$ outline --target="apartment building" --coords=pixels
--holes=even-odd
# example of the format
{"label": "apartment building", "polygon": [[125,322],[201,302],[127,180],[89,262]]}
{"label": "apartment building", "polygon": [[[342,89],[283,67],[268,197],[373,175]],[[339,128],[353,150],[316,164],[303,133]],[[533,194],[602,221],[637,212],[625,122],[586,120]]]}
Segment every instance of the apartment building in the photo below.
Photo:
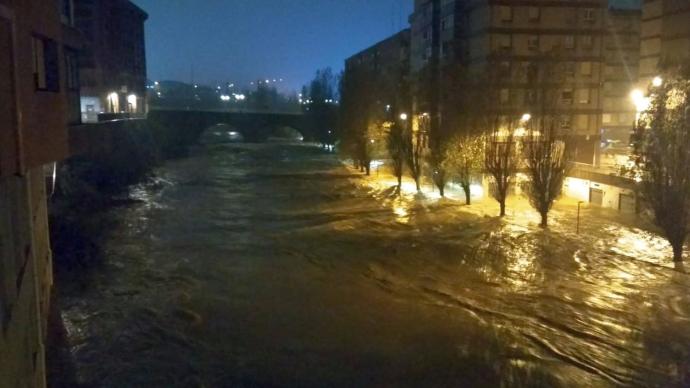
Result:
{"label": "apartment building", "polygon": [[87,40],[87,46],[80,58],[79,65],[81,73],[81,103],[82,121],[87,122],[98,121],[99,114],[106,114],[107,118],[129,117],[133,115],[142,114],[146,112],[146,63],[144,33],[144,24],[148,17],[146,13],[128,0],[73,0],[76,26]]}
{"label": "apartment building", "polygon": [[0,220],[0,387],[45,387],[45,342],[47,330],[47,319],[52,281],[52,261],[48,228],[46,177],[44,170],[52,170],[53,162],[63,159],[68,153],[67,123],[73,119],[75,83],[78,75],[72,54],[81,48],[80,36],[72,27],[71,3],[66,0],[0,0],[0,106]]}
{"label": "apartment building", "polygon": [[410,29],[406,29],[354,55],[346,60],[345,65],[346,69],[360,68],[370,74],[376,84],[373,89],[377,91],[377,97],[383,108],[403,105],[407,103],[400,100],[406,98],[404,89],[409,73],[410,49]]}
{"label": "apartment building", "polygon": [[640,84],[642,88],[648,86],[653,78],[660,74],[663,70],[682,65],[687,65],[690,58],[690,1],[684,0],[644,0],[642,11],[640,58]]}
{"label": "apartment building", "polygon": [[636,116],[636,108],[630,96],[637,84],[639,66],[641,9],[622,9],[610,8],[607,14],[604,39],[604,70],[602,91],[603,95],[601,169],[609,173],[617,173],[629,163],[630,137]]}

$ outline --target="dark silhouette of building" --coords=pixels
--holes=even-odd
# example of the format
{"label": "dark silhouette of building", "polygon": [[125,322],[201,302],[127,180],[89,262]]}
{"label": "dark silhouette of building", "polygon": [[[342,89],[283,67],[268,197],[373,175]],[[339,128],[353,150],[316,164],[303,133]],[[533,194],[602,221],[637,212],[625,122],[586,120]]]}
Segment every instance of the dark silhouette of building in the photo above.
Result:
{"label": "dark silhouette of building", "polygon": [[376,90],[379,104],[385,106],[398,105],[404,105],[404,90],[408,81],[410,53],[410,30],[406,29],[354,55],[346,60],[345,65],[346,69],[360,68],[370,74],[375,83],[373,90]]}
{"label": "dark silhouette of building", "polygon": [[144,24],[148,17],[146,13],[128,0],[73,0],[76,26],[86,38],[88,44],[80,56],[81,86],[81,109],[83,122],[96,122],[100,113],[120,114],[143,114],[146,110],[146,62],[144,32]]}

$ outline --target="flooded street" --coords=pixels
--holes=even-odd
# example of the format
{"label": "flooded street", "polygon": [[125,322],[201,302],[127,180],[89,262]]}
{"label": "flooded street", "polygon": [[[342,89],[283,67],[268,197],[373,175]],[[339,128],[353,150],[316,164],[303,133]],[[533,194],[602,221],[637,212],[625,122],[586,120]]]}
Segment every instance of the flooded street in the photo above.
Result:
{"label": "flooded street", "polygon": [[536,214],[516,213],[503,221],[482,214],[482,204],[468,208],[457,202],[428,200],[407,196],[398,199],[343,166],[334,155],[306,145],[272,144],[257,145],[235,144],[196,149],[189,158],[169,162],[157,172],[157,182],[132,188],[134,203],[110,211],[115,226],[106,239],[104,264],[84,274],[79,285],[61,287],[61,306],[79,381],[89,387],[393,387],[523,387],[690,386],[690,277],[673,270],[668,245],[658,236],[589,212],[581,235],[574,234],[572,206],[555,209],[551,231],[540,231]]}

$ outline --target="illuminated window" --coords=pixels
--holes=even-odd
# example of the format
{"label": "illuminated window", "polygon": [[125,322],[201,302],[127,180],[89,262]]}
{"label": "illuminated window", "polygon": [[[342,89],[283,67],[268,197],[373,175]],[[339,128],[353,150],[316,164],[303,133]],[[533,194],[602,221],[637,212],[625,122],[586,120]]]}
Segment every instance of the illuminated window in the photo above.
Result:
{"label": "illuminated window", "polygon": [[580,72],[582,75],[586,75],[588,76],[592,74],[592,62],[586,61],[588,62],[582,62],[580,65]]}
{"label": "illuminated window", "polygon": [[603,123],[607,124],[612,122],[612,115],[610,114],[604,114],[602,118]]}
{"label": "illuminated window", "polygon": [[580,104],[589,104],[590,102],[590,89],[581,89],[579,90],[578,91],[578,100]]}

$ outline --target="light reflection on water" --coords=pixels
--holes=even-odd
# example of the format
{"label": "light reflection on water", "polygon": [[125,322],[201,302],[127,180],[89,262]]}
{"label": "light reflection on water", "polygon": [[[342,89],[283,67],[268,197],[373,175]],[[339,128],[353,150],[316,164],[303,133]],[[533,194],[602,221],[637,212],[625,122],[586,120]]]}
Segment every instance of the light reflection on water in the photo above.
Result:
{"label": "light reflection on water", "polygon": [[480,215],[494,213],[489,202],[468,208],[432,197],[394,196],[387,186],[365,190],[334,158],[305,147],[279,145],[255,146],[236,145],[214,149],[171,164],[159,172],[165,184],[139,187],[131,194],[142,202],[113,215],[121,224],[104,245],[108,254],[104,270],[95,274],[85,291],[65,296],[65,318],[82,382],[105,386],[323,386],[469,386],[684,386],[690,360],[690,284],[686,275],[673,271],[666,242],[656,235],[604,217],[588,216],[580,236],[573,233],[574,207],[557,207],[549,232],[536,227],[537,217],[520,203],[511,204],[512,213],[504,221]]}

